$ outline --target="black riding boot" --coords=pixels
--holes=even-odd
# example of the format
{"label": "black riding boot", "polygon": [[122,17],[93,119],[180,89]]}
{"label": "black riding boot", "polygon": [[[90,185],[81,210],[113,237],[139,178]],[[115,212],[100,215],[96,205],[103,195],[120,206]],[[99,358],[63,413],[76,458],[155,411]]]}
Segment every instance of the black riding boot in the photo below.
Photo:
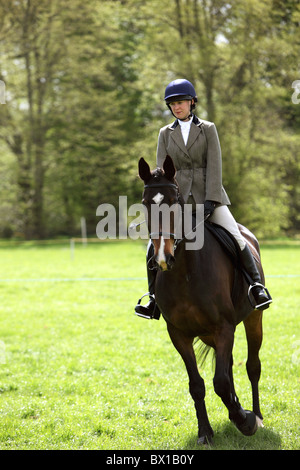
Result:
{"label": "black riding boot", "polygon": [[270,303],[273,301],[267,289],[262,284],[260,275],[256,266],[254,258],[247,243],[245,247],[240,253],[240,257],[244,267],[248,274],[252,280],[248,293],[249,297],[250,291],[253,296],[255,301],[255,305],[253,307],[260,310],[264,310],[268,308]]}
{"label": "black riding boot", "polygon": [[[148,248],[146,260],[147,260],[147,270],[148,284],[149,292],[141,297],[138,302],[135,308],[135,314],[141,317],[148,319],[154,319],[158,320],[160,316],[160,312],[158,307],[155,301],[154,290],[155,292],[155,282],[157,273],[157,269],[151,266],[151,259],[154,254],[154,248],[152,242]],[[143,307],[140,303],[143,297],[147,296],[149,294],[149,302]]]}

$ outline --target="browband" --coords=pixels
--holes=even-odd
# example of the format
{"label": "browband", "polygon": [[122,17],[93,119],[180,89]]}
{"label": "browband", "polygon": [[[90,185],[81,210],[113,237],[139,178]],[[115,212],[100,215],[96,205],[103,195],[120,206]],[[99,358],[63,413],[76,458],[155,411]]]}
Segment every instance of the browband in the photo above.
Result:
{"label": "browband", "polygon": [[159,188],[166,187],[172,187],[176,189],[178,188],[176,184],[172,183],[155,183],[153,184],[148,184],[144,185],[144,188],[157,188],[161,187]]}

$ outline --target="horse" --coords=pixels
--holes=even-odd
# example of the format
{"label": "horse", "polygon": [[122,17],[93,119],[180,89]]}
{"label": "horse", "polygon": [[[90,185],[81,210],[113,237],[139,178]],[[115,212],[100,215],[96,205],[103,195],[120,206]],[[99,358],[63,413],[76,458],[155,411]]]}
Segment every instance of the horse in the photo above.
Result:
{"label": "horse", "polygon": [[[151,207],[159,205],[162,201],[170,207],[177,203],[182,211],[184,206],[176,179],[176,170],[172,159],[167,155],[162,169],[158,168],[152,171],[146,161],[142,157],[138,164],[140,177],[144,183],[143,199],[148,227],[154,248],[152,263],[156,263],[157,271],[155,287],[155,299],[167,326],[167,331],[174,346],[182,358],[186,368],[189,381],[189,391],[194,403],[198,425],[198,445],[212,445],[214,433],[209,421],[205,404],[205,383],[199,372],[195,349],[195,342],[201,339],[204,355],[210,349],[214,351],[215,365],[213,381],[214,390],[228,410],[230,420],[244,436],[254,435],[259,427],[263,427],[263,417],[261,413],[258,387],[261,371],[259,352],[262,342],[262,311],[254,309],[247,295],[249,285],[243,275],[236,275],[236,268],[228,254],[209,230],[204,227],[204,245],[198,249],[187,249],[188,240],[184,235],[175,239],[174,232],[175,217],[170,217],[170,233],[161,230],[161,219],[156,234],[151,233]],[[233,357],[232,353],[236,326],[243,321],[246,334],[248,351],[246,367],[252,390],[252,410],[245,410],[241,405],[235,391],[232,368],[233,364]],[[263,282],[264,276],[260,260],[259,244],[255,236],[246,228],[238,224],[240,230],[258,263],[258,267]]]}

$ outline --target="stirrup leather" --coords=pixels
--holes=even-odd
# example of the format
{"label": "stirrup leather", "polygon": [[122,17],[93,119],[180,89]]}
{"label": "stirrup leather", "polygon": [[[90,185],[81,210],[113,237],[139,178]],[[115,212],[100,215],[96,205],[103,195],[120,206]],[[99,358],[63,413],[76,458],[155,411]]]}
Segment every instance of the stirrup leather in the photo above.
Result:
{"label": "stirrup leather", "polygon": [[[261,309],[261,307],[268,305],[271,303],[272,303],[272,298],[268,290],[263,284],[256,282],[255,283],[249,286],[248,293],[248,298],[251,305],[254,309]],[[250,294],[253,288],[255,288],[256,287],[261,287],[265,292],[268,298],[268,300],[260,304],[253,303],[251,299]],[[254,297],[253,293],[252,296]]]}

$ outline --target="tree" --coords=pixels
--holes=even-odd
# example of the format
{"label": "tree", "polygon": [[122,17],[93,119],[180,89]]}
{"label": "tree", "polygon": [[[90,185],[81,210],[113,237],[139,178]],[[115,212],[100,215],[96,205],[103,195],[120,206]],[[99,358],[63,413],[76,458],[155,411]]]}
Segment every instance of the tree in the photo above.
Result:
{"label": "tree", "polygon": [[9,95],[7,105],[1,118],[3,138],[16,158],[20,213],[15,215],[23,221],[22,230],[26,238],[40,238],[58,231],[73,233],[77,222],[83,214],[95,227],[95,213],[97,205],[108,197],[115,203],[119,189],[128,187],[124,180],[131,156],[128,147],[137,133],[131,131],[139,117],[134,112],[138,98],[134,85],[135,77],[131,64],[136,42],[136,30],[119,2],[96,3],[64,0],[11,2],[2,0],[0,5],[4,13],[2,29],[1,43],[5,53],[4,72]]}
{"label": "tree", "polygon": [[6,0],[2,0],[0,4],[3,14],[3,20],[1,42],[5,52],[5,62],[3,68],[9,93],[9,98],[1,118],[2,130],[2,136],[15,156],[18,165],[17,174],[17,180],[20,204],[19,209],[22,216],[24,233],[26,238],[37,237],[43,237],[45,230],[43,209],[44,205],[43,193],[45,173],[47,168],[47,162],[45,157],[46,137],[49,127],[49,114],[51,114],[53,81],[57,70],[57,64],[62,57],[63,51],[60,44],[59,25],[57,19],[59,3],[54,1],[49,2],[33,0],[27,0],[23,2],[10,2]]}
{"label": "tree", "polygon": [[137,160],[142,156],[155,166],[158,129],[173,120],[163,100],[165,86],[174,78],[186,77],[194,83],[199,99],[196,112],[202,118],[216,121],[223,153],[223,181],[232,201],[232,209],[237,219],[252,228],[259,235],[276,235],[299,229],[299,141],[300,107],[291,101],[293,81],[299,79],[299,2],[295,0],[238,0],[231,2],[220,0],[87,0],[24,0],[17,2],[0,0],[0,42],[3,52],[0,77],[6,84],[6,104],[1,104],[2,176],[0,210],[4,211],[5,233],[22,232],[28,238],[77,233],[82,215],[87,219],[89,233],[95,233],[97,205],[107,201],[117,206],[119,195],[129,195],[129,203],[140,199],[141,189],[137,176]]}

